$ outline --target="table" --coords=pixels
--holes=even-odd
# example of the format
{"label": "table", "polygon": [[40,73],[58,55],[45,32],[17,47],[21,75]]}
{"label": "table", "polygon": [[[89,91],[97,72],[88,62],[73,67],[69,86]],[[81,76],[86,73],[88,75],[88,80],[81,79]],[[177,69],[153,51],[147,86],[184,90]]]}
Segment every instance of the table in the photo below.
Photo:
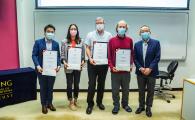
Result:
{"label": "table", "polygon": [[36,90],[37,86],[36,87],[37,76],[35,70],[29,67],[27,68],[23,68],[7,70],[0,70],[0,107],[5,107],[3,106],[11,105],[19,103],[24,102],[31,100],[36,100],[37,98]]}
{"label": "table", "polygon": [[181,119],[188,120],[194,120],[195,118],[195,112],[194,114],[195,108],[195,101],[194,103],[195,97],[195,79],[184,79],[183,84],[183,89],[182,104],[181,115]]}

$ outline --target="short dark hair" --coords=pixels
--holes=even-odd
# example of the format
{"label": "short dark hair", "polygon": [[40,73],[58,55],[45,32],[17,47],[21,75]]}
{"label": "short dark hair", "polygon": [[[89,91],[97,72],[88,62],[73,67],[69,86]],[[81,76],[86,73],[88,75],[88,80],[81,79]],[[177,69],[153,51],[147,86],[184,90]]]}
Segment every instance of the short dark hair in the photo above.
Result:
{"label": "short dark hair", "polygon": [[55,32],[55,27],[51,24],[49,24],[44,27],[44,31],[45,33],[47,29],[50,28],[54,29]]}

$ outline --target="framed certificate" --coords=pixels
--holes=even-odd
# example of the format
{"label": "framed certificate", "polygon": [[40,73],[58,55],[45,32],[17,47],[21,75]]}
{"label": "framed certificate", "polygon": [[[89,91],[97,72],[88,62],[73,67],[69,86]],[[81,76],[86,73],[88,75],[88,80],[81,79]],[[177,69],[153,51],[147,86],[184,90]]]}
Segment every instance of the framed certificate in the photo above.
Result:
{"label": "framed certificate", "polygon": [[108,43],[106,42],[95,42],[93,46],[93,58],[96,63],[96,65],[101,65],[108,64],[107,51],[108,47],[107,49],[108,45]]}
{"label": "framed certificate", "polygon": [[68,65],[67,69],[72,70],[81,70],[81,62],[82,48],[80,47],[76,47],[74,48],[68,48]]}
{"label": "framed certificate", "polygon": [[116,52],[116,69],[120,71],[129,71],[130,70],[130,66],[131,54],[131,50],[129,49],[118,49]]}
{"label": "framed certificate", "polygon": [[42,75],[52,76],[56,76],[56,70],[55,70],[57,67],[57,51],[44,51],[43,54],[43,70]]}

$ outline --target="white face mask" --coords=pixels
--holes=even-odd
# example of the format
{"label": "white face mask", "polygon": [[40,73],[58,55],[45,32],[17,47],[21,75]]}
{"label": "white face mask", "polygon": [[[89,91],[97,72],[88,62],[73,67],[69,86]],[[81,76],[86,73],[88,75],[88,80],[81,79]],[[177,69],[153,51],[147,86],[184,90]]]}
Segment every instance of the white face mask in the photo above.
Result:
{"label": "white face mask", "polygon": [[55,37],[54,33],[48,32],[46,32],[46,37],[49,41],[50,40],[54,39],[54,35]]}
{"label": "white face mask", "polygon": [[104,30],[104,24],[96,24],[96,28],[99,32],[100,31]]}
{"label": "white face mask", "polygon": [[77,32],[76,30],[70,30],[71,37],[72,36],[76,36]]}

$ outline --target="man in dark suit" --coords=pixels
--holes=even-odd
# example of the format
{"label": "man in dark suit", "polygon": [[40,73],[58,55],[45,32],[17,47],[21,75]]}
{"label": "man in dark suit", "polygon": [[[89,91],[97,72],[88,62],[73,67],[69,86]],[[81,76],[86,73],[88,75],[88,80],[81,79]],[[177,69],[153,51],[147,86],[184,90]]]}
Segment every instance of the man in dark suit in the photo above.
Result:
{"label": "man in dark suit", "polygon": [[[136,68],[136,72],[138,84],[139,92],[139,106],[135,113],[138,114],[145,110],[145,104],[146,106],[146,115],[149,117],[153,116],[152,115],[151,109],[153,102],[154,90],[156,78],[155,80],[155,76],[159,74],[158,67],[158,63],[160,60],[161,53],[160,42],[151,38],[150,36],[151,32],[149,27],[145,25],[140,28],[140,35],[142,39],[136,43],[135,42],[134,49],[134,61]],[[147,94],[146,103],[145,100],[145,89],[147,85]]]}
{"label": "man in dark suit", "polygon": [[53,88],[55,80],[55,77],[53,76],[42,75],[43,69],[43,52],[48,50],[57,51],[57,68],[55,69],[57,73],[60,69],[60,56],[59,45],[55,40],[54,42],[55,28],[53,25],[50,24],[46,26],[45,25],[44,32],[45,37],[41,39],[35,41],[35,42],[32,53],[32,58],[35,66],[39,81],[40,87],[40,93],[42,108],[42,112],[43,114],[47,114],[48,110],[46,109],[48,108],[52,111],[56,111],[56,109],[53,105],[52,103],[53,95]]}

